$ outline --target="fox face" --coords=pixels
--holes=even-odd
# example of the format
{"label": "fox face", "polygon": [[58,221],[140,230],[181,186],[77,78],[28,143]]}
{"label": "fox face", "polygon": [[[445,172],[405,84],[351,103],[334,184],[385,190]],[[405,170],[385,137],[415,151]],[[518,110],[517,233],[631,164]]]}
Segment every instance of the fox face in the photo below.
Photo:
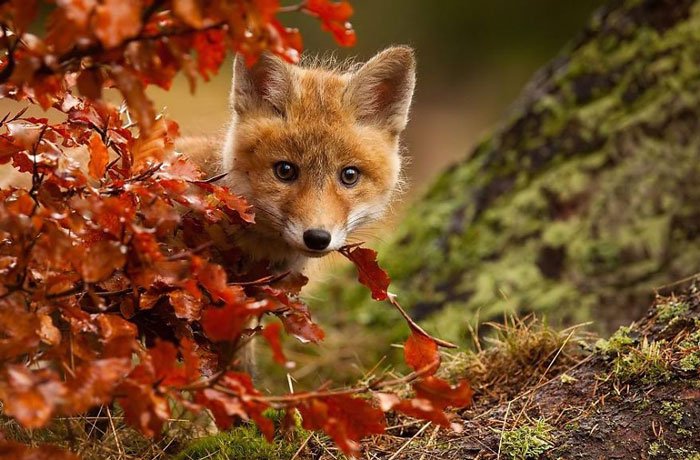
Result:
{"label": "fox face", "polygon": [[231,103],[233,114],[222,153],[223,170],[228,172],[229,185],[248,199],[256,210],[256,242],[272,251],[290,252],[309,257],[319,257],[344,245],[349,234],[360,227],[381,217],[398,187],[401,167],[398,138],[406,125],[415,82],[415,63],[412,50],[405,47],[393,47],[382,52],[356,70],[344,72],[329,69],[292,66],[271,55],[263,55],[254,67],[248,68],[238,59],[235,64]]}

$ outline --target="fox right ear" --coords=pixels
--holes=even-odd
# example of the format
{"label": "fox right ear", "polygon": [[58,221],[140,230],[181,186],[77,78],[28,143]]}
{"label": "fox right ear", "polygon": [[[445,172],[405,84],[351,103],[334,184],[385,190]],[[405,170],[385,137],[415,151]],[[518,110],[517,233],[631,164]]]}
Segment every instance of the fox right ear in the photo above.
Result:
{"label": "fox right ear", "polygon": [[357,119],[362,122],[375,124],[385,128],[391,133],[396,135],[402,132],[406,126],[410,107],[415,85],[415,59],[413,49],[406,46],[396,46],[384,50],[368,61],[351,77],[344,97],[346,102],[353,108]]}
{"label": "fox right ear", "polygon": [[234,61],[232,89],[230,96],[230,104],[237,114],[241,115],[255,109],[272,110],[278,113],[284,113],[285,108],[291,86],[291,73],[288,65],[283,60],[266,51],[251,68],[247,67],[245,61],[240,56],[236,56]]}

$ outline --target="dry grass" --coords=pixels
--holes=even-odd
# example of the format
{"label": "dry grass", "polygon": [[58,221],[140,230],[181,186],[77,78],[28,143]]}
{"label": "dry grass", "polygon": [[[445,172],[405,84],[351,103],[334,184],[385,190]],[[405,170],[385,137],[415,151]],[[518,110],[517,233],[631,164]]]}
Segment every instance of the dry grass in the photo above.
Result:
{"label": "dry grass", "polygon": [[450,378],[467,378],[476,391],[491,401],[500,402],[520,393],[523,389],[540,383],[548,377],[560,374],[562,370],[581,360],[582,350],[591,343],[591,336],[582,332],[583,325],[574,326],[560,331],[551,327],[546,323],[531,315],[524,318],[507,317],[503,324],[490,322],[485,325],[495,332],[483,339],[479,339],[479,331],[472,331],[476,351],[468,351],[446,356],[445,371]]}

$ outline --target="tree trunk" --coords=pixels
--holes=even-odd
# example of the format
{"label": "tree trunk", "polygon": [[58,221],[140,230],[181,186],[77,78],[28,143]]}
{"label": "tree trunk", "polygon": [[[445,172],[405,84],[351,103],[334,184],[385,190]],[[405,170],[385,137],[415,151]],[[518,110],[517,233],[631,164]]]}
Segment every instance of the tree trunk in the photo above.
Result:
{"label": "tree trunk", "polygon": [[[394,279],[392,289],[412,312],[445,338],[454,340],[464,333],[466,318],[495,319],[510,311],[537,311],[566,322],[594,319],[607,330],[640,316],[639,305],[646,305],[656,287],[700,270],[700,130],[700,0],[617,0],[597,13],[584,33],[558,57],[536,74],[500,127],[463,160],[445,171],[420,200],[412,206],[388,244],[380,250],[381,262]],[[364,296],[348,291],[342,280],[327,288],[325,302],[359,312],[377,322],[387,317]]]}

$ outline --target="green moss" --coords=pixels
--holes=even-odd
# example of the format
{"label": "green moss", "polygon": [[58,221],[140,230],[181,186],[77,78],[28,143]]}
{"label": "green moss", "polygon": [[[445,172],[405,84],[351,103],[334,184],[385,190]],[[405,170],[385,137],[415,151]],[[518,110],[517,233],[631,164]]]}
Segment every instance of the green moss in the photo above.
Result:
{"label": "green moss", "polygon": [[[276,437],[272,443],[267,442],[255,425],[247,423],[225,432],[195,440],[175,457],[176,460],[198,460],[202,459],[213,460],[288,460],[295,454],[308,434],[298,426],[283,435]],[[279,425],[282,414],[274,411],[268,411],[266,415]]]}
{"label": "green moss", "polygon": [[638,348],[630,348],[626,351],[617,354],[613,360],[612,365],[612,372],[618,378],[622,380],[629,380],[637,378],[646,384],[656,384],[670,380],[672,374],[669,369],[669,364],[664,354],[663,345],[663,341],[653,342],[647,342],[645,339]]}
{"label": "green moss", "polygon": [[670,298],[668,302],[657,305],[658,319],[663,322],[668,322],[688,312],[689,306],[685,301],[679,300],[674,298]]}
{"label": "green moss", "polygon": [[635,343],[635,339],[629,336],[631,328],[627,326],[622,326],[608,339],[599,339],[596,343],[596,348],[607,354],[618,354],[622,353]]}
{"label": "green moss", "polygon": [[680,359],[679,364],[680,368],[684,371],[690,372],[694,371],[700,367],[700,330],[696,330],[695,332],[685,339],[679,344],[679,350],[685,355]]}
{"label": "green moss", "polygon": [[650,457],[656,457],[660,455],[662,451],[663,447],[663,446],[659,441],[655,441],[650,444],[650,445],[648,449],[648,453]]}
{"label": "green moss", "polygon": [[676,426],[680,425],[684,415],[682,409],[683,411],[683,405],[678,402],[664,401],[660,410],[660,414],[666,417],[672,424]]}
{"label": "green moss", "polygon": [[553,439],[552,432],[553,428],[543,420],[539,419],[532,425],[525,425],[502,433],[501,444],[501,451],[505,457],[514,460],[524,460],[537,458],[544,453],[553,447],[552,443]]}

